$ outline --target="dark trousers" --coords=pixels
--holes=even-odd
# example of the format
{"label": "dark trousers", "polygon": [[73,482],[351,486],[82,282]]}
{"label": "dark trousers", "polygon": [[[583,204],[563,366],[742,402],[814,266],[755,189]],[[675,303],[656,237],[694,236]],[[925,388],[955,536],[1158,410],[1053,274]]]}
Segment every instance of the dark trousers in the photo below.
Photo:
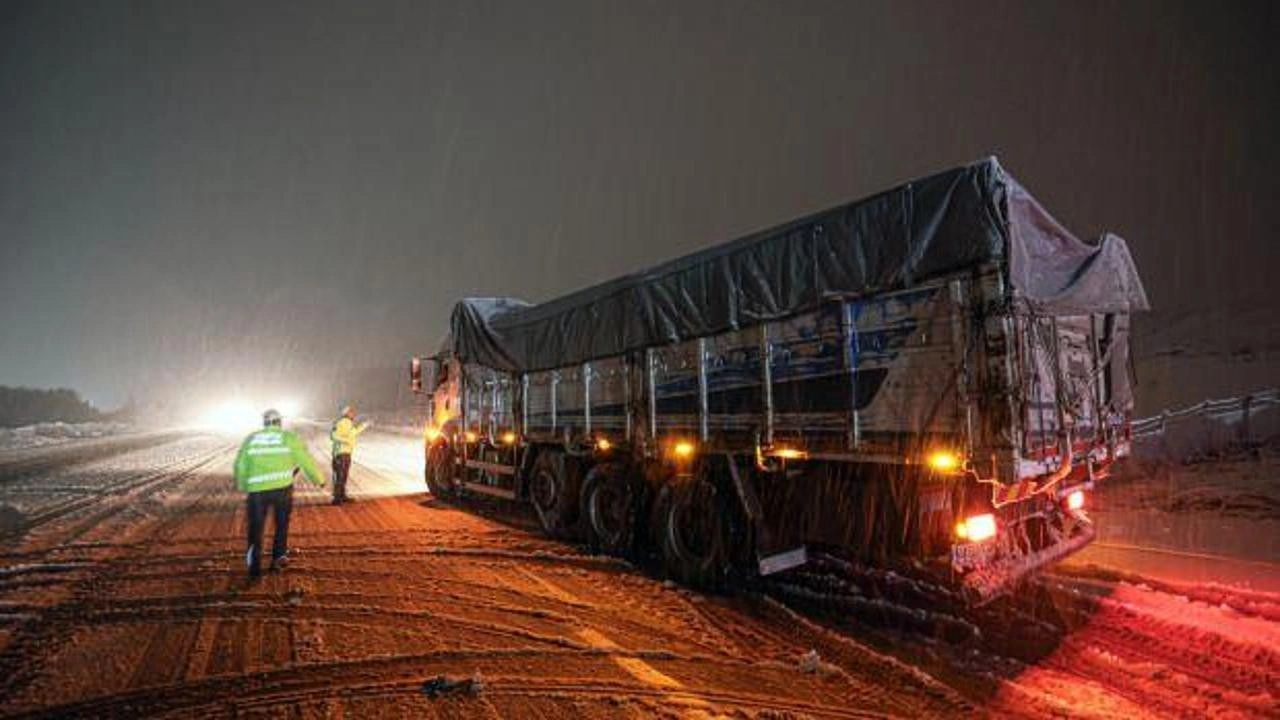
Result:
{"label": "dark trousers", "polygon": [[333,497],[336,502],[342,502],[346,500],[346,485],[351,463],[351,456],[348,452],[334,455],[332,460],[333,480]]}
{"label": "dark trousers", "polygon": [[287,551],[287,537],[292,504],[293,488],[289,486],[273,490],[248,493],[247,501],[248,550],[246,554],[246,562],[249,574],[255,576],[261,573],[260,562],[262,554],[262,541],[268,508],[272,509],[274,516],[274,533],[272,551],[273,561],[285,555]]}

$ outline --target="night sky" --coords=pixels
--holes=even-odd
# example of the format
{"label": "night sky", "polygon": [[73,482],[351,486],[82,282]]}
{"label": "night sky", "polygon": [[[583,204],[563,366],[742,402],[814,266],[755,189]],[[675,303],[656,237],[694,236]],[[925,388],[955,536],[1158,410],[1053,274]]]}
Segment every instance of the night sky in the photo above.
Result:
{"label": "night sky", "polygon": [[541,300],[992,153],[1078,235],[1111,230],[1128,239],[1157,313],[1139,320],[1140,353],[1241,344],[1275,371],[1280,314],[1276,288],[1280,232],[1280,62],[1277,3],[1174,3],[530,2],[386,3],[54,2],[0,2],[0,385],[73,386],[100,404],[246,386],[278,385],[331,369],[399,366],[409,353],[436,347],[453,300],[462,295],[510,295]]}

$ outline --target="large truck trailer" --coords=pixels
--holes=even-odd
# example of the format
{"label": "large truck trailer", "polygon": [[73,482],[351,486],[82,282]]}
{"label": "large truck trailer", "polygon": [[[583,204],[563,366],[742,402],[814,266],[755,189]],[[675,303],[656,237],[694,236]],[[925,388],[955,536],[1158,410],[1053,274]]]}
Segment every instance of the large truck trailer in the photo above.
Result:
{"label": "large truck trailer", "polygon": [[821,548],[878,567],[924,572],[947,581],[975,604],[1000,595],[1020,578],[1085,546],[1095,533],[1088,511],[1090,492],[1129,451],[1132,392],[1128,318],[1148,304],[1127,247],[1113,234],[1085,243],[1066,230],[990,157],[535,306],[509,298],[472,298],[458,302],[439,352],[411,360],[411,383],[430,395],[431,416],[424,433],[426,483],[433,494],[484,494],[530,503],[547,533],[584,541],[600,552],[657,557],[670,576],[694,585],[714,586],[735,574],[768,575],[805,563],[811,549]]}

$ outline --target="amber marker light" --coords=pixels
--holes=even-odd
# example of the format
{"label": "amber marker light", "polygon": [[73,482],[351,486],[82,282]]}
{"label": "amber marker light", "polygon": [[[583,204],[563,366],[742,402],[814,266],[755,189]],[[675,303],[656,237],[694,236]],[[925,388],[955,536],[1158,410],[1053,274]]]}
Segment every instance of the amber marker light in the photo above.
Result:
{"label": "amber marker light", "polygon": [[693,443],[688,441],[677,441],[672,448],[672,452],[675,457],[679,459],[684,460],[691,458],[695,451],[695,447]]}
{"label": "amber marker light", "polygon": [[596,440],[596,449],[602,452],[606,452],[610,450],[612,446],[611,442],[607,438],[601,437]]}
{"label": "amber marker light", "polygon": [[958,456],[952,452],[946,451],[934,451],[927,456],[927,463],[930,468],[939,472],[954,472],[959,469],[961,464]]}
{"label": "amber marker light", "polygon": [[808,453],[802,450],[789,447],[782,447],[773,450],[770,454],[778,458],[789,460],[799,460],[808,458]]}
{"label": "amber marker light", "polygon": [[516,433],[508,431],[501,436],[502,444],[509,445],[515,445],[517,438]]}

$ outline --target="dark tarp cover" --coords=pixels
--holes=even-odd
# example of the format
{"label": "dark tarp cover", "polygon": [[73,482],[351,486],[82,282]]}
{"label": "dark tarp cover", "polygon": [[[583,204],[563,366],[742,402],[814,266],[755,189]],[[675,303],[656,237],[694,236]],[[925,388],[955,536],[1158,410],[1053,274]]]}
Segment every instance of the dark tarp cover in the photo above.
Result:
{"label": "dark tarp cover", "polygon": [[1146,297],[1123,239],[1107,234],[1096,245],[1079,240],[1058,223],[991,157],[766,230],[537,305],[507,298],[473,298],[459,301],[451,316],[451,333],[444,348],[463,360],[513,372],[544,370],[731,330],[812,310],[826,299],[843,296],[856,297],[898,289],[992,261],[1009,261],[1013,288],[1031,311],[1043,314],[1125,313],[1148,308]]}

